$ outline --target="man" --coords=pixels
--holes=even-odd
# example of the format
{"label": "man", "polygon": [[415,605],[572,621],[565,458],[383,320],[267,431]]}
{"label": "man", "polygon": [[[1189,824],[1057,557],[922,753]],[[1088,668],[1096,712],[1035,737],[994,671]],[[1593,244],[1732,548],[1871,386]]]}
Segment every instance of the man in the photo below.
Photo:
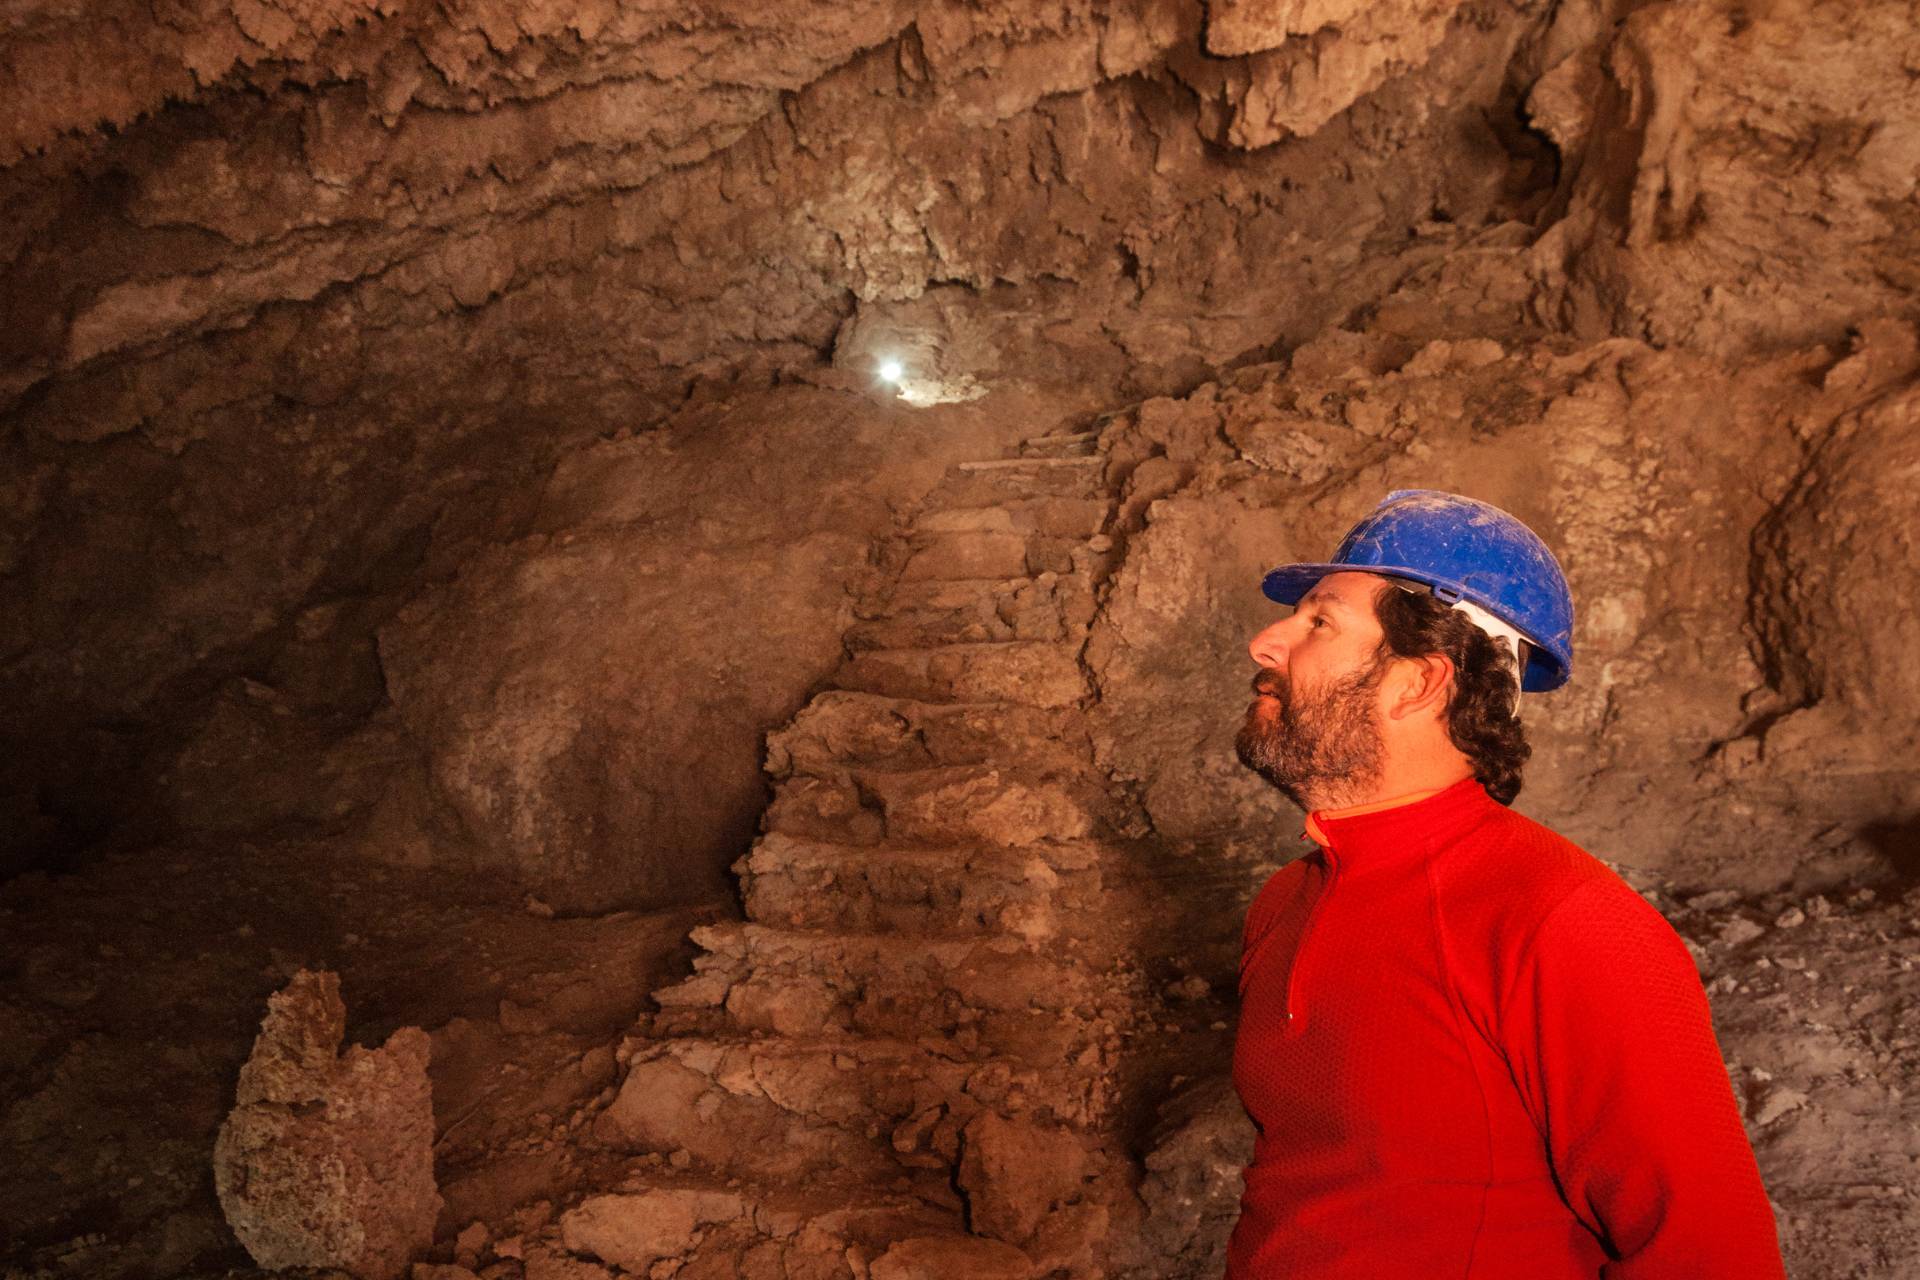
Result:
{"label": "man", "polygon": [[1397,491],[1350,532],[1330,562],[1285,566],[1267,575],[1265,594],[1296,609],[1250,642],[1260,670],[1238,743],[1241,759],[1306,810],[1315,850],[1272,876],[1250,909],[1245,932],[1233,1080],[1259,1132],[1228,1260],[1230,1280],[1462,1277],[1466,1280],[1778,1280],[1784,1276],[1773,1218],[1738,1112],[1694,963],[1670,925],[1601,862],[1510,809],[1529,750],[1517,713],[1520,692],[1553,689],[1570,675],[1572,602],[1557,562],[1532,531],[1502,510],[1449,493]]}

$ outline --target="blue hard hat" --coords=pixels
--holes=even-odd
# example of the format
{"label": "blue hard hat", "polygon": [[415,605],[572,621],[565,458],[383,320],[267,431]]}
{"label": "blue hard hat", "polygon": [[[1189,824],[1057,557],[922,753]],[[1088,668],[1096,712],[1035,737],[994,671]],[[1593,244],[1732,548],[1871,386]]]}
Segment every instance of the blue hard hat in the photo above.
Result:
{"label": "blue hard hat", "polygon": [[1280,604],[1294,605],[1320,578],[1336,572],[1368,572],[1425,583],[1447,604],[1464,599],[1514,627],[1530,644],[1520,686],[1527,692],[1542,692],[1559,687],[1571,676],[1573,604],[1570,591],[1558,562],[1541,539],[1517,518],[1485,502],[1434,490],[1393,491],[1346,535],[1330,562],[1286,565],[1270,571],[1263,581],[1263,593]]}

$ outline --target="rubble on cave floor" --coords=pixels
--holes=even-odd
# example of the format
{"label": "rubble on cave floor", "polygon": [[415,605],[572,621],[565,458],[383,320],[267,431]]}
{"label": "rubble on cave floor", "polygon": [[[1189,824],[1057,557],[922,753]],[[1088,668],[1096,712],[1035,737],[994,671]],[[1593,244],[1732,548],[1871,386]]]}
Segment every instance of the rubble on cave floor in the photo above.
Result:
{"label": "rubble on cave floor", "polygon": [[1920,888],[1880,885],[1808,893],[1783,890],[1751,897],[1728,889],[1680,893],[1654,885],[1641,891],[1668,916],[1694,953],[1713,1006],[1721,1048],[1776,1214],[1790,1274],[1810,1280],[1856,1280],[1907,1275],[1920,1257]]}
{"label": "rubble on cave floor", "polygon": [[349,1043],[378,1044],[406,1025],[431,1032],[436,1174],[448,1205],[440,1223],[450,1233],[478,1216],[505,1223],[510,1210],[583,1176],[576,1153],[554,1133],[571,1109],[611,1091],[615,1070],[611,1043],[679,964],[688,927],[724,911],[717,906],[558,919],[520,892],[462,876],[380,866],[336,856],[324,841],[293,839],[156,848],[106,858],[78,875],[24,875],[0,887],[0,1165],[9,1171],[0,1213],[0,1274],[9,1277],[160,1277],[219,1272],[248,1262],[215,1200],[214,1142],[271,995],[304,968],[341,974]]}

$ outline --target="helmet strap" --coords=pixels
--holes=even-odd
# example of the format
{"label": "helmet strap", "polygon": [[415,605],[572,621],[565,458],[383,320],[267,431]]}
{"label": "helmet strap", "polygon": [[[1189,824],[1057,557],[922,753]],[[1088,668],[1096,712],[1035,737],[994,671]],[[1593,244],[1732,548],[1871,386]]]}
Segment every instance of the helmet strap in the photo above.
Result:
{"label": "helmet strap", "polygon": [[[1528,656],[1526,640],[1516,629],[1477,605],[1464,599],[1451,599],[1428,584],[1414,579],[1393,575],[1381,575],[1394,586],[1413,594],[1430,594],[1464,615],[1472,624],[1497,642],[1504,639],[1509,654],[1513,657],[1516,686],[1523,682],[1525,664]],[[1520,689],[1516,687],[1513,714],[1518,717]]]}
{"label": "helmet strap", "polygon": [[[1463,599],[1453,603],[1452,607],[1463,614],[1479,629],[1497,642],[1502,640],[1506,641],[1507,650],[1514,660],[1514,672],[1517,686],[1521,682],[1526,655],[1523,636],[1508,624],[1476,605]],[[1514,715],[1519,715],[1519,689],[1515,688]]]}

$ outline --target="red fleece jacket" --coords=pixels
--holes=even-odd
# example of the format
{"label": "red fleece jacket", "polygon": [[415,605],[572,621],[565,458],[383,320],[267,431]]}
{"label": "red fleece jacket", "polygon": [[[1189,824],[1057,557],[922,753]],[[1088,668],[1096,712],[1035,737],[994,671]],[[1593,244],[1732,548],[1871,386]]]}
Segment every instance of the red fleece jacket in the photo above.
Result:
{"label": "red fleece jacket", "polygon": [[1246,924],[1233,1081],[1260,1131],[1229,1256],[1229,1280],[1464,1277],[1473,1280],[1784,1280],[1774,1220],[1737,1108],[1694,961],[1665,918],[1600,862],[1549,830],[1497,804],[1471,778],[1415,803],[1347,816],[1314,815],[1323,847],[1274,874],[1254,901]]}

